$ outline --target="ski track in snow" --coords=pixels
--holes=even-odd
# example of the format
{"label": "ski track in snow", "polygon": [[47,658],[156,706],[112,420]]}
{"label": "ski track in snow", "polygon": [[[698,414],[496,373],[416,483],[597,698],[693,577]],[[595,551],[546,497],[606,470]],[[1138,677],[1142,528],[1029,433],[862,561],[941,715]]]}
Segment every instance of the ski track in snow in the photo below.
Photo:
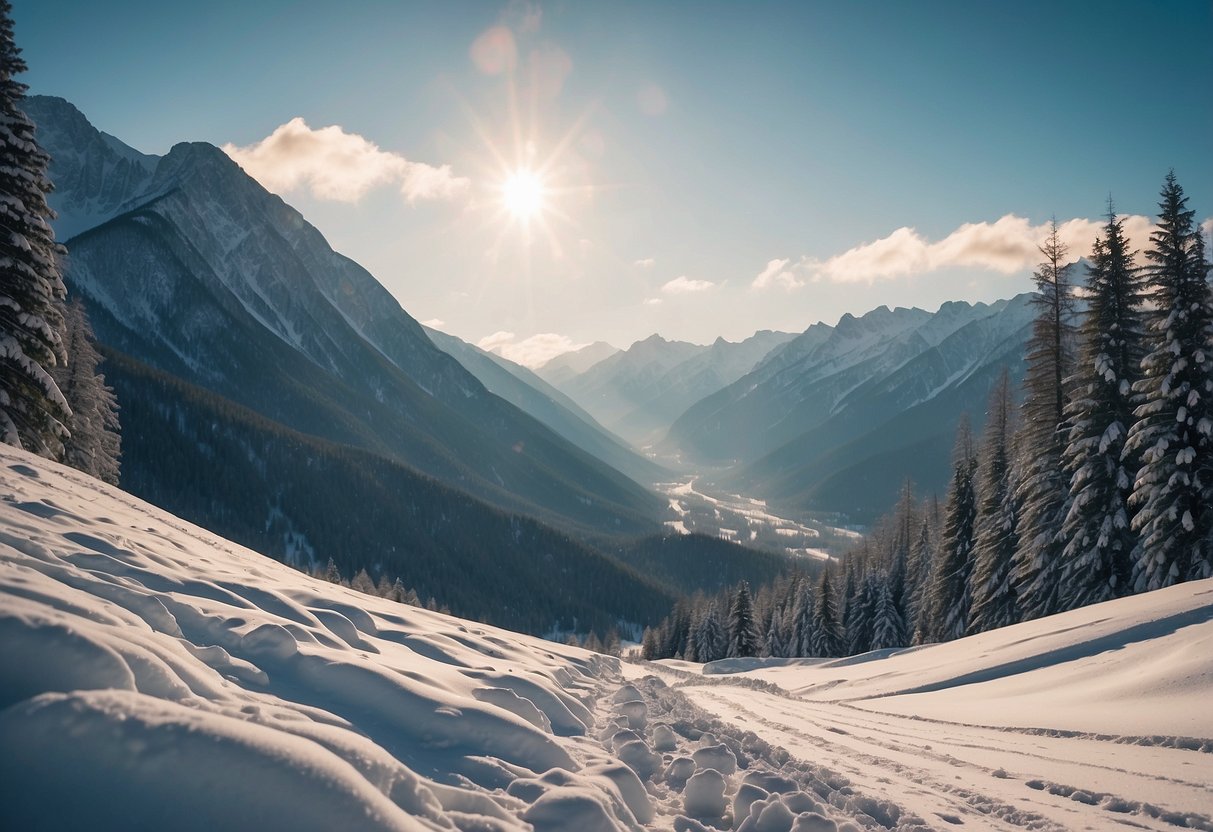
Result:
{"label": "ski track in snow", "polygon": [[[1196,752],[1042,736],[960,726],[944,726],[904,717],[883,717],[845,705],[787,700],[764,692],[718,686],[708,689],[684,689],[690,699],[730,723],[749,725],[762,738],[781,743],[795,756],[818,760],[870,792],[901,795],[904,803],[926,817],[966,819],[987,828],[1057,830],[1106,827],[1123,822],[1146,829],[1213,828],[1207,812],[1213,797],[1213,761]],[[1187,779],[1159,773],[1191,771]],[[1092,816],[1091,807],[1109,813],[1106,817]],[[1115,812],[1133,816],[1127,820],[1115,817]]]}

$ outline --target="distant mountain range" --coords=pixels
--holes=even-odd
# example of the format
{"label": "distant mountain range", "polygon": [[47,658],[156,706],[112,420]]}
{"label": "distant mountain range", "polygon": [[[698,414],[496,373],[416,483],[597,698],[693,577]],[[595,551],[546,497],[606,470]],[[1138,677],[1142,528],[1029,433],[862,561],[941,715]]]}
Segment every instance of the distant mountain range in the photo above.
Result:
{"label": "distant mountain range", "polygon": [[946,303],[935,313],[914,309],[880,307],[860,317],[845,314],[836,326],[815,324],[739,379],[693,405],[673,423],[664,446],[702,464],[731,466],[721,483],[798,509],[836,511],[863,522],[891,506],[903,478],[911,477],[923,491],[942,493],[946,484],[949,450],[959,415],[966,410],[980,429],[989,390],[1004,366],[1017,384],[1022,377],[1024,349],[1032,324],[1031,294],[990,304]]}
{"label": "distant mountain range", "polygon": [[456,359],[489,390],[545,424],[561,436],[639,482],[648,483],[670,478],[671,473],[638,453],[615,435],[606,430],[589,414],[568,397],[531,370],[489,351],[485,351],[454,336],[427,327],[426,332],[437,347]]}
{"label": "distant mountain range", "polygon": [[575,350],[557,355],[535,370],[535,373],[548,383],[558,386],[571,378],[584,372],[599,362],[621,351],[609,343],[598,341]]}
{"label": "distant mountain range", "polygon": [[625,349],[611,354],[576,375],[551,373],[552,382],[609,429],[638,446],[643,447],[661,439],[675,419],[696,402],[714,393],[746,373],[770,353],[796,337],[789,333],[761,331],[744,341],[733,343],[720,339],[707,346],[667,340],[656,334]]}

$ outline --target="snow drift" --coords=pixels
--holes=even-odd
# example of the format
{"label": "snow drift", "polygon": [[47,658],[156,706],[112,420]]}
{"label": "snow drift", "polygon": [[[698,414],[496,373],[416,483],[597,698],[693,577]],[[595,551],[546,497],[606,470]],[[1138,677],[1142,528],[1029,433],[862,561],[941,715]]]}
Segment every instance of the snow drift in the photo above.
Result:
{"label": "snow drift", "polygon": [[[613,775],[600,770],[618,762],[584,738],[594,725],[593,702],[618,671],[615,660],[364,595],[307,577],[77,473],[5,446],[0,448],[0,709],[0,778],[7,786],[1,814],[6,828],[338,829],[522,829],[522,815],[558,827],[593,803],[608,829],[633,829],[637,822]],[[540,783],[542,799],[522,800],[505,789],[528,777]]]}

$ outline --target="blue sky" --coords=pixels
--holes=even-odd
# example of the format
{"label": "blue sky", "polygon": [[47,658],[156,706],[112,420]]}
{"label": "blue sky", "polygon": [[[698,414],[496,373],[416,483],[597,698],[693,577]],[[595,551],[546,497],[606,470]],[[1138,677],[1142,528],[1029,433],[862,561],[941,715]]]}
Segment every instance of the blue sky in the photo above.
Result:
{"label": "blue sky", "polygon": [[[1032,242],[1050,216],[1067,221],[1076,249],[1086,242],[1110,192],[1124,214],[1149,215],[1166,169],[1174,167],[1202,218],[1213,214],[1213,87],[1213,4],[1202,2],[1015,3],[406,3],[100,3],[16,0],[14,14],[33,92],[66,96],[100,128],[147,152],[162,153],[182,139],[228,144],[246,169],[302,211],[338,249],[367,266],[417,316],[471,341],[498,344],[529,361],[558,346],[604,339],[623,346],[652,332],[695,341],[743,337],[760,328],[796,329],[882,304],[933,307],[948,299],[990,300],[1028,289]],[[501,205],[501,183],[513,169],[547,165],[540,215],[521,221]],[[308,156],[297,142],[261,142],[298,117]]]}

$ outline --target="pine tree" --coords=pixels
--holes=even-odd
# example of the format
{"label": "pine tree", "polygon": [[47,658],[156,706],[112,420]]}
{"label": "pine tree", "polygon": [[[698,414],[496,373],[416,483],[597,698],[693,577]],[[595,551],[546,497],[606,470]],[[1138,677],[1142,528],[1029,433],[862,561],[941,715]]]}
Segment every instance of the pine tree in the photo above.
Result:
{"label": "pine tree", "polygon": [[603,647],[602,651],[607,655],[618,657],[622,652],[622,642],[618,631],[614,626],[608,630],[603,642]]}
{"label": "pine tree", "polygon": [[721,659],[726,657],[728,652],[728,637],[723,625],[719,609],[716,603],[712,602],[708,606],[701,622],[697,638],[699,661],[704,663]]}
{"label": "pine tree", "polygon": [[334,559],[330,557],[327,564],[324,575],[324,579],[329,582],[335,584],[340,584],[342,580],[341,572],[336,565]]}
{"label": "pine tree", "polygon": [[814,601],[812,587],[807,578],[800,581],[795,597],[792,622],[792,641],[790,655],[798,657],[813,656],[813,631]]}
{"label": "pine tree", "polygon": [[657,643],[654,631],[649,627],[645,627],[642,637],[641,646],[641,658],[647,661],[651,661],[657,658]]}
{"label": "pine tree", "polygon": [[781,658],[788,656],[788,648],[784,636],[784,630],[783,617],[779,610],[774,610],[767,631],[762,650],[764,656]]}
{"label": "pine tree", "polygon": [[968,633],[977,633],[1015,623],[1018,617],[1015,594],[1011,581],[1012,560],[1018,543],[1014,477],[1011,452],[1013,405],[1009,373],[1005,368],[990,397],[979,466],[978,503],[974,544],[974,564],[970,582],[972,598]]}
{"label": "pine tree", "polygon": [[372,595],[376,594],[376,589],[375,584],[365,569],[360,569],[351,581],[351,587],[356,590],[363,593]]}
{"label": "pine tree", "polygon": [[113,390],[105,384],[104,376],[96,371],[101,359],[93,343],[93,334],[82,303],[76,298],[64,310],[66,362],[54,366],[51,374],[70,407],[71,415],[66,423],[71,435],[65,439],[62,462],[103,481],[117,486],[120,470],[120,439],[117,401]]}
{"label": "pine tree", "polygon": [[888,580],[880,580],[876,586],[874,607],[871,649],[877,650],[906,647],[907,642],[907,633],[904,619],[894,600],[891,586]]}
{"label": "pine tree", "polygon": [[391,588],[386,596],[390,600],[400,603],[405,603],[408,594],[401,579],[397,576],[392,584]]}
{"label": "pine tree", "polygon": [[958,426],[953,459],[953,473],[945,509],[943,536],[934,568],[929,606],[930,619],[924,634],[929,641],[946,641],[962,637],[967,631],[970,604],[969,581],[973,563],[974,529],[977,508],[975,489],[976,458],[968,418],[964,413]]}
{"label": "pine tree", "polygon": [[1069,507],[1061,533],[1063,552],[1061,608],[1070,609],[1124,595],[1128,590],[1131,571],[1131,555],[1136,546],[1128,500],[1136,474],[1133,457],[1123,453],[1135,406],[1132,387],[1139,379],[1143,355],[1142,287],[1122,225],[1110,201],[1103,236],[1095,240],[1087,280],[1088,307],[1080,330],[1079,360],[1072,386],[1073,392],[1067,409],[1068,441],[1065,453],[1065,471],[1070,476]]}
{"label": "pine tree", "polygon": [[878,575],[869,574],[863,581],[859,588],[854,602],[850,625],[848,629],[848,651],[852,656],[871,651],[874,634],[875,616],[876,606],[882,582]]}
{"label": "pine tree", "polygon": [[903,621],[908,620],[908,615],[914,590],[913,581],[915,577],[910,572],[911,551],[915,542],[917,513],[912,482],[907,478],[904,483],[894,514],[894,522],[888,570],[888,580],[890,592]]}
{"label": "pine tree", "polygon": [[843,651],[843,643],[832,585],[830,579],[830,573],[828,569],[823,572],[816,595],[813,610],[812,642],[810,655],[825,658],[840,657]]}
{"label": "pine tree", "polygon": [[1065,411],[1068,379],[1072,371],[1074,297],[1065,245],[1060,240],[1058,225],[1054,220],[1049,237],[1040,249],[1045,258],[1034,275],[1038,290],[1033,302],[1037,312],[1028,348],[1019,442],[1021,479],[1015,496],[1021,507],[1018,529],[1019,538],[1012,572],[1021,618],[1030,619],[1054,613],[1059,609],[1058,591],[1061,562],[1060,534],[1067,509],[1069,489],[1063,466]]}
{"label": "pine tree", "polygon": [[1142,398],[1126,446],[1126,453],[1140,457],[1141,465],[1129,502],[1137,511],[1132,524],[1139,537],[1133,556],[1133,588],[1140,592],[1213,575],[1213,344],[1213,313],[1203,241],[1182,189],[1172,171],[1167,177],[1162,190],[1157,230],[1151,235],[1147,272],[1157,312],[1148,337],[1149,352],[1142,364],[1144,375],[1133,388]]}
{"label": "pine tree", "polygon": [[934,538],[929,513],[924,512],[915,541],[911,549],[907,572],[912,576],[912,587],[907,598],[907,627],[912,634],[911,641],[915,644],[922,644],[929,640],[926,628],[930,620],[929,609],[929,596],[932,579],[931,570],[935,556]]}
{"label": "pine tree", "polygon": [[860,625],[861,587],[856,575],[856,564],[858,557],[856,551],[848,554],[844,568],[844,581],[841,599],[842,608],[841,621],[841,630],[843,654],[852,654],[859,652],[854,648],[860,640]]}
{"label": "pine tree", "polygon": [[68,431],[65,424],[72,412],[50,372],[65,359],[62,341],[62,302],[66,294],[58,258],[62,251],[48,222],[54,216],[45,199],[52,186],[46,175],[49,156],[36,144],[34,125],[19,107],[27,87],[13,78],[27,68],[14,41],[10,2],[0,0],[0,225],[4,232],[0,237],[0,440],[50,458],[60,458]]}
{"label": "pine tree", "polygon": [[753,602],[748,583],[743,581],[740,585],[730,608],[728,630],[729,640],[728,657],[748,657],[757,656],[759,651],[759,637],[755,628]]}

